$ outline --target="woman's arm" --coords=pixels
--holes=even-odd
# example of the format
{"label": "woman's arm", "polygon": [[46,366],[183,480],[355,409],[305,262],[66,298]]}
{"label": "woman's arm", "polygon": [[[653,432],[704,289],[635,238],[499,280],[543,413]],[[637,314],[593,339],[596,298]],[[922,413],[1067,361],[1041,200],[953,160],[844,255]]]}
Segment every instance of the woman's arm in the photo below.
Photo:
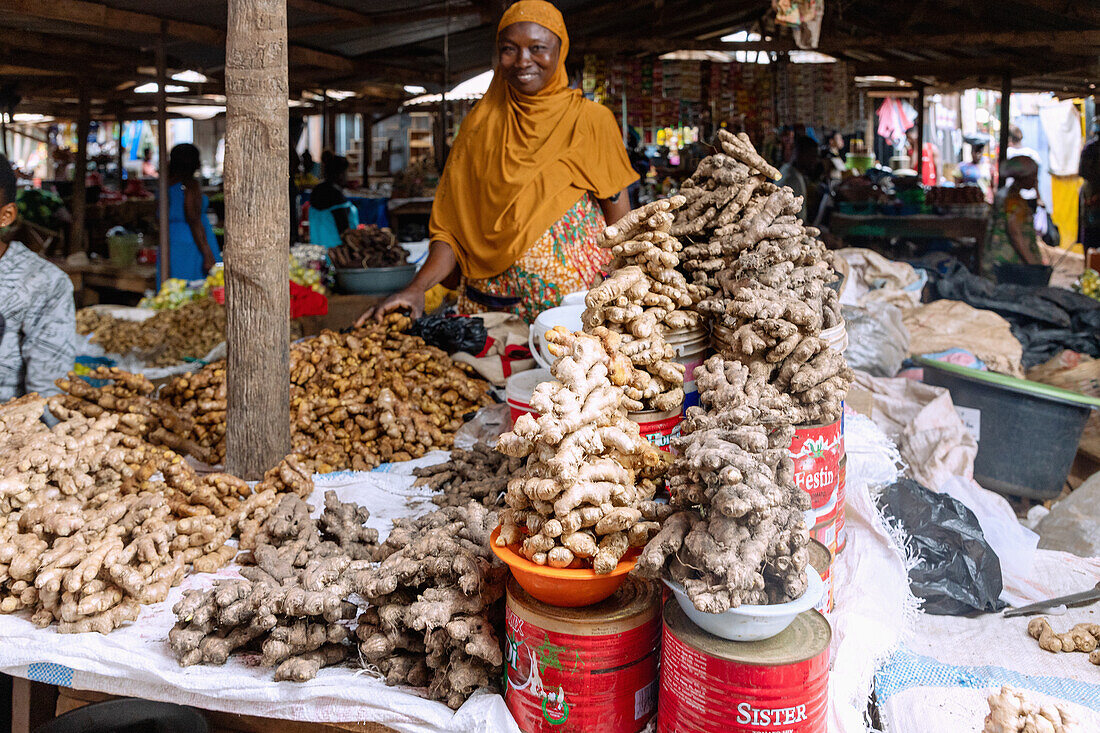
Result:
{"label": "woman's arm", "polygon": [[366,312],[357,320],[356,325],[361,325],[372,317],[380,321],[384,315],[392,311],[404,308],[410,310],[412,317],[417,318],[423,314],[425,301],[425,292],[432,287],[441,282],[453,271],[457,263],[457,259],[450,245],[437,239],[430,243],[429,254],[420,270],[406,288],[388,297],[379,304]]}
{"label": "woman's arm", "polygon": [[200,188],[196,180],[192,179],[184,184],[184,215],[203,260],[203,270],[208,271],[214,266],[215,260],[212,250],[206,239],[206,232],[201,220],[204,215],[202,208],[202,197]]}
{"label": "woman's arm", "polygon": [[628,213],[630,209],[629,200],[627,189],[624,189],[608,199],[597,199],[599,205],[603,213],[607,224],[610,225],[615,223]]}

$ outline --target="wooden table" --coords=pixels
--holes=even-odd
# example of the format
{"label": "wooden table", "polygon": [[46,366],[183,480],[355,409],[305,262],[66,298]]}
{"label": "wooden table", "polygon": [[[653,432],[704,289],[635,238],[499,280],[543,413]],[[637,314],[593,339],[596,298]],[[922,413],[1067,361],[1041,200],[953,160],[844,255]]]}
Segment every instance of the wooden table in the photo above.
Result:
{"label": "wooden table", "polygon": [[141,295],[156,289],[156,265],[138,265],[122,268],[103,262],[97,262],[81,265],[71,265],[62,260],[53,262],[70,277],[81,305],[89,305],[98,302],[98,298],[86,303],[79,295],[83,290],[111,289]]}
{"label": "wooden table", "polygon": [[985,217],[945,216],[926,214],[908,216],[839,214],[834,212],[829,219],[829,231],[840,237],[858,236],[888,238],[910,237],[915,238],[939,238],[953,240],[972,240],[974,271],[980,272],[988,221]]}

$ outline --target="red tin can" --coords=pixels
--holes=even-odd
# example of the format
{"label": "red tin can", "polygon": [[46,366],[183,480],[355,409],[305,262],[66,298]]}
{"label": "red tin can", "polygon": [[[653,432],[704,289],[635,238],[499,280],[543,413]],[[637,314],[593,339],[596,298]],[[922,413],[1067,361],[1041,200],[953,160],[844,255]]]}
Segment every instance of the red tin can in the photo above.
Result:
{"label": "red tin can", "polygon": [[842,420],[838,419],[834,422],[797,426],[790,448],[790,455],[794,464],[794,482],[811,496],[811,508],[819,509],[827,505],[835,492],[840,472],[840,465],[844,455],[843,431]]}
{"label": "red tin can", "polygon": [[606,731],[610,733],[637,733],[645,729],[656,713],[660,630],[660,593],[654,584],[629,579],[611,598],[591,606],[576,608],[553,607],[531,597],[511,578],[508,583],[506,606],[506,703],[521,730],[527,733]]}

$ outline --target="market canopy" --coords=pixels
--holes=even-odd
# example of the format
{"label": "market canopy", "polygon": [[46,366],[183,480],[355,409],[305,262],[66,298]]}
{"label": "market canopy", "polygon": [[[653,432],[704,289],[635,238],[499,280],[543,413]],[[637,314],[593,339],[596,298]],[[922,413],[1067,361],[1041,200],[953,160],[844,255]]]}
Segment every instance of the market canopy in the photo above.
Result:
{"label": "market canopy", "polygon": [[[153,109],[153,95],[134,95],[134,88],[153,79],[154,50],[163,35],[171,71],[198,70],[209,78],[206,82],[173,81],[170,103],[201,103],[205,95],[221,95],[225,52],[226,7],[223,0],[0,0],[0,96],[23,98],[19,110],[72,116],[80,84],[90,88],[93,116],[139,116]],[[1014,88],[1090,94],[1099,75],[1100,6],[1088,0],[986,0],[894,3],[826,0],[818,50],[853,63],[857,74],[883,74],[932,84],[990,86],[1006,74],[1015,77]],[[308,90],[331,89],[354,93],[339,103],[343,111],[391,110],[412,95],[403,86],[416,85],[433,92],[489,67],[496,20],[507,3],[499,0],[287,0],[291,97]],[[568,22],[578,64],[582,53],[652,54],[679,50],[796,50],[788,29],[776,25],[770,3],[759,0],[557,0]],[[741,30],[755,30],[761,39],[731,44],[720,39]]]}

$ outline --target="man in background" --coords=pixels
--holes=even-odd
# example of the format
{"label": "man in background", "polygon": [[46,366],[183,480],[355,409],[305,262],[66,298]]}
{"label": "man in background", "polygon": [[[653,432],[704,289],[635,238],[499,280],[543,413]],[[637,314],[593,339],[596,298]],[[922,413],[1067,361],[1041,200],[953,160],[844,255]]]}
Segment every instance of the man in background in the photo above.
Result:
{"label": "man in background", "polygon": [[[75,354],[75,319],[72,282],[62,271],[17,242],[5,243],[0,240],[0,403],[33,392],[46,396],[59,391],[53,381],[64,376],[73,366]],[[16,179],[8,159],[0,154],[0,229],[13,225],[18,215],[15,199]]]}
{"label": "man in background", "polygon": [[1080,240],[1086,253],[1091,249],[1100,249],[1100,117],[1096,117],[1093,126],[1093,134],[1082,150],[1079,165],[1079,174],[1084,180],[1081,192],[1080,227]]}

